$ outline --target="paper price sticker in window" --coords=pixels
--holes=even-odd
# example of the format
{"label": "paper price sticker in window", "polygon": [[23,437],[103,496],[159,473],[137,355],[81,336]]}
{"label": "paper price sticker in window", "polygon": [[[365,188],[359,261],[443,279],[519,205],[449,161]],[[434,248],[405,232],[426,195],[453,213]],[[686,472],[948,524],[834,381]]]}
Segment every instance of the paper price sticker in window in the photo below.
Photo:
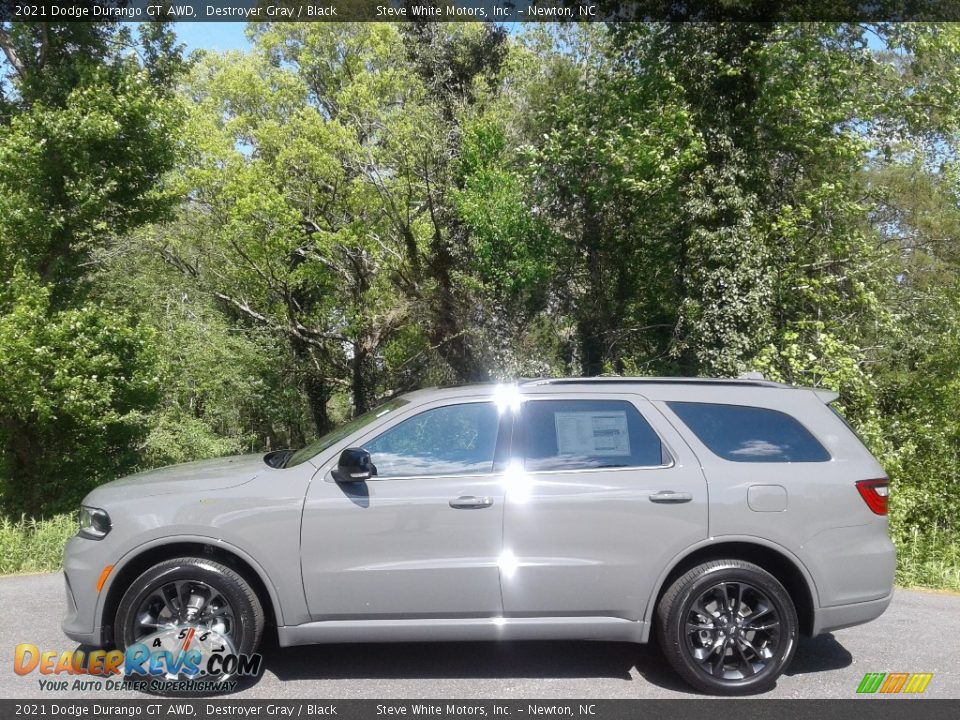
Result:
{"label": "paper price sticker in window", "polygon": [[554,412],[558,450],[559,455],[602,456],[627,456],[631,455],[627,423],[626,411],[585,411],[583,412]]}

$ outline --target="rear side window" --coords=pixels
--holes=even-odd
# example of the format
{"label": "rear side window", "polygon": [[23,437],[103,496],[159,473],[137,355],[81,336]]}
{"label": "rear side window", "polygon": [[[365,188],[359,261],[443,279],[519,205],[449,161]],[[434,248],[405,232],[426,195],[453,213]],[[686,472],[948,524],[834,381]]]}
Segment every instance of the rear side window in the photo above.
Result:
{"label": "rear side window", "polygon": [[659,438],[632,403],[616,400],[531,400],[523,404],[521,432],[525,469],[533,471],[653,466],[666,465],[664,451]]}
{"label": "rear side window", "polygon": [[822,462],[830,460],[829,452],[796,419],[782,412],[765,408],[746,406],[685,402],[667,402],[669,407],[712,452],[724,459],[737,462]]}

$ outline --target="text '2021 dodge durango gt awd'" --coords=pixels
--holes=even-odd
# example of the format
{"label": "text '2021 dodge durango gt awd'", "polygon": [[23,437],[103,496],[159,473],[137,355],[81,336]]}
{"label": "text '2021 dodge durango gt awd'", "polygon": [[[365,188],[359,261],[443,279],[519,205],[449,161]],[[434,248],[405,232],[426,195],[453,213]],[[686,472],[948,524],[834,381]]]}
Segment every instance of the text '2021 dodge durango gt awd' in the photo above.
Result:
{"label": "text '2021 dodge durango gt awd'", "polygon": [[69,611],[62,628],[76,642],[125,648],[161,631],[216,631],[240,653],[254,652],[267,625],[276,627],[280,645],[370,641],[577,639],[646,642],[654,632],[668,661],[693,687],[714,694],[742,694],[769,689],[791,661],[800,634],[813,635],[873,620],[891,600],[895,554],[887,532],[885,472],[830,405],[835,393],[756,380],[594,378],[534,381],[414,391],[356,418],[301,450],[199,462],[141,473],[98,487],[84,499],[79,533],[68,544],[65,565]]}

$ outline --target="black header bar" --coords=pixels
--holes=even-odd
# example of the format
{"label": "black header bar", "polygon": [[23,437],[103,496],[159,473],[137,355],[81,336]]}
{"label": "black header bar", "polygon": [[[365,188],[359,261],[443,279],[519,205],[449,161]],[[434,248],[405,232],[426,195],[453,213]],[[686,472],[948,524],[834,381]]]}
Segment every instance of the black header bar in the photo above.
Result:
{"label": "black header bar", "polygon": [[134,700],[114,698],[107,692],[101,700],[44,699],[40,700],[0,700],[0,718],[70,718],[74,720],[88,720],[188,718],[192,720],[281,720],[286,718],[306,720],[413,720],[426,717],[432,720],[513,720],[557,716],[581,720],[717,720],[751,718],[774,718],[785,720],[955,720],[959,701],[926,699],[900,700],[778,700],[744,699],[634,700],[456,700],[432,699],[411,701],[397,700],[337,700],[321,699],[287,700],[234,700],[227,696],[199,699],[170,700],[161,698]]}
{"label": "black header bar", "polygon": [[458,21],[517,22],[650,22],[721,21],[762,22],[819,21],[853,22],[960,21],[960,0],[180,0],[18,0],[0,0],[0,22],[39,22],[166,21],[189,22],[249,21],[303,22],[357,21],[444,22]]}

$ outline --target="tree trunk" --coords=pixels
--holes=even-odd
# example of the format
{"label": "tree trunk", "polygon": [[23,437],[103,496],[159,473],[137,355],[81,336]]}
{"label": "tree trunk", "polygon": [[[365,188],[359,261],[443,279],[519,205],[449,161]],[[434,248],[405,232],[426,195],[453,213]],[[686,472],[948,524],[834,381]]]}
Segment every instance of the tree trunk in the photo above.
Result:
{"label": "tree trunk", "polygon": [[311,347],[302,341],[292,338],[291,343],[295,355],[303,364],[306,373],[303,385],[303,389],[306,396],[309,411],[317,434],[322,435],[330,431],[333,426],[329,416],[327,407],[331,394],[330,388]]}
{"label": "tree trunk", "polygon": [[582,374],[588,377],[602,375],[604,368],[603,345],[602,338],[598,333],[597,326],[588,318],[583,318],[578,322],[577,329],[579,340],[579,344]]}
{"label": "tree trunk", "polygon": [[323,435],[333,429],[333,424],[329,417],[327,406],[330,396],[330,391],[325,379],[313,371],[309,371],[304,383],[304,388],[315,429],[318,435]]}
{"label": "tree trunk", "polygon": [[464,328],[456,321],[456,313],[451,311],[449,307],[443,307],[449,300],[441,302],[435,316],[431,336],[431,343],[437,347],[437,352],[453,371],[456,381],[466,383],[489,381],[489,373],[474,350]]}
{"label": "tree trunk", "polygon": [[354,355],[351,362],[351,386],[354,414],[356,416],[368,411],[370,407],[370,394],[367,390],[370,376],[368,365],[370,360],[369,352],[364,348],[362,342],[354,343]]}
{"label": "tree trunk", "polygon": [[470,316],[457,296],[451,275],[454,262],[453,252],[437,228],[432,243],[431,274],[437,284],[437,294],[432,298],[433,308],[433,321],[431,331],[431,342],[445,362],[450,366],[458,382],[484,382],[490,379],[489,372],[470,341],[468,333]]}
{"label": "tree trunk", "polygon": [[605,310],[606,302],[601,251],[601,230],[599,221],[594,213],[589,212],[585,219],[582,240],[586,255],[588,284],[586,294],[581,300],[578,315],[577,330],[581,359],[582,372],[584,376],[595,376],[603,373],[606,354],[604,346],[609,324],[609,319]]}

